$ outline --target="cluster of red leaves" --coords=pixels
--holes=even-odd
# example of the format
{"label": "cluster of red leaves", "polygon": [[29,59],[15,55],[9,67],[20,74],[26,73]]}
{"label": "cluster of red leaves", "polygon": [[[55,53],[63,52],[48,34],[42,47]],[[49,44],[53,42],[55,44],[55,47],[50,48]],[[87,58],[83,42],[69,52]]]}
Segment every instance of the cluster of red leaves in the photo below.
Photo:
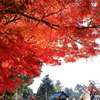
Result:
{"label": "cluster of red leaves", "polygon": [[[22,75],[26,75],[30,77],[30,79],[34,77],[38,77],[41,72],[41,67],[43,63],[45,63],[51,65],[57,65],[61,64],[60,60],[59,59],[60,57],[64,58],[65,62],[74,62],[80,58],[87,58],[95,56],[99,54],[100,53],[99,44],[95,41],[100,38],[100,5],[100,1],[98,0],[64,0],[0,0],[0,80],[1,78],[0,87],[0,92],[4,93],[5,90],[10,91],[17,88],[21,83],[23,83],[21,78],[19,77]],[[89,21],[85,22],[86,25],[84,25],[84,20],[88,20]]]}
{"label": "cluster of red leaves", "polygon": [[5,26],[0,26],[0,81],[1,79],[0,84],[1,84],[0,88],[0,92],[4,92],[6,90],[10,91],[14,89],[20,85],[21,83],[20,75],[27,75],[31,78],[39,76],[40,72],[41,72],[40,69],[41,63],[37,56],[36,52],[37,52],[33,47],[32,49],[31,43],[30,43],[26,41],[24,41],[23,37],[20,33],[20,30],[14,29],[14,26],[13,29],[9,28],[8,28]]}

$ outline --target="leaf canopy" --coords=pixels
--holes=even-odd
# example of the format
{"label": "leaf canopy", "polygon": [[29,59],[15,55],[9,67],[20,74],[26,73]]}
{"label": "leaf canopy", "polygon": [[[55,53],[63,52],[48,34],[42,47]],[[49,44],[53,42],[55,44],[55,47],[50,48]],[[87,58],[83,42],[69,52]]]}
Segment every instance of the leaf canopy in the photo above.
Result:
{"label": "leaf canopy", "polygon": [[0,80],[1,78],[0,85],[0,92],[4,94],[5,90],[10,91],[17,88],[22,82],[20,78],[20,75],[27,75],[31,78],[39,76],[41,72],[41,67],[43,63],[44,63],[55,66],[56,65],[60,65],[61,63],[60,58],[63,58],[65,62],[74,62],[81,58],[87,58],[96,56],[100,54],[99,42],[97,42],[100,38],[100,0],[0,0]]}

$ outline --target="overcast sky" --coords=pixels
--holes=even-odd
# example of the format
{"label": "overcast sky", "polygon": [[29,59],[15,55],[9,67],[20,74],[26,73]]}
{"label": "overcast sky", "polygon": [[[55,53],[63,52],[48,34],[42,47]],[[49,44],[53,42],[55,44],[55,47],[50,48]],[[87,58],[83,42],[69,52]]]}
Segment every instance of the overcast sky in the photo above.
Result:
{"label": "overcast sky", "polygon": [[73,88],[78,84],[84,85],[83,84],[87,85],[89,84],[89,80],[93,80],[97,81],[97,79],[100,83],[99,79],[100,81],[100,57],[97,57],[92,60],[94,61],[90,61],[82,60],[83,59],[76,61],[78,62],[72,63],[63,63],[62,65],[53,67],[49,66],[43,66],[41,76],[37,78],[35,78],[33,84],[28,87],[32,88],[34,93],[36,93],[39,86],[41,82],[41,79],[47,75],[48,74],[49,74],[51,81],[52,79],[55,84],[56,80],[60,80],[62,86],[65,87],[71,88],[71,87]]}

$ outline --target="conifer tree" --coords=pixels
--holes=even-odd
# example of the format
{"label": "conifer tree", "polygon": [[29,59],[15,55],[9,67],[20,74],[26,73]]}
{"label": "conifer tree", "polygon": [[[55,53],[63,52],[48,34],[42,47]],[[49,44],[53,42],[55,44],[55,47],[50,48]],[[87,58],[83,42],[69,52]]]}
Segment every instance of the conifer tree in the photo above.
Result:
{"label": "conifer tree", "polygon": [[41,83],[39,88],[38,89],[37,94],[37,98],[43,100],[48,100],[55,92],[55,90],[53,82],[49,77],[49,74],[47,75],[42,79],[42,83]]}

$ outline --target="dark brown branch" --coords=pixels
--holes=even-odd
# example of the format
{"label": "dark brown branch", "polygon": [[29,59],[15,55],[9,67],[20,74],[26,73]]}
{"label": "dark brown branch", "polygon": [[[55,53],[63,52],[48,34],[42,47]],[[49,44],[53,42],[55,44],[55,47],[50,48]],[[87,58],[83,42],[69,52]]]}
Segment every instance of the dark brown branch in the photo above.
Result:
{"label": "dark brown branch", "polygon": [[75,39],[70,36],[69,37],[70,39],[80,44],[84,44]]}
{"label": "dark brown branch", "polygon": [[100,13],[98,13],[92,17],[90,22],[88,26],[90,26],[92,23],[94,18],[98,17],[100,14]]}
{"label": "dark brown branch", "polygon": [[44,17],[45,15],[51,8],[52,7],[56,5],[57,5],[57,3],[52,5],[46,10],[45,14],[44,12]]}
{"label": "dark brown branch", "polygon": [[[22,13],[19,13],[25,17],[29,18],[36,21],[42,22],[53,29],[57,30],[57,27],[60,27],[60,25],[54,24],[52,24],[44,20],[35,18]],[[98,26],[94,26],[82,27],[76,27],[77,29],[81,29],[94,28],[100,28],[100,25],[96,25]],[[70,28],[75,26],[67,26],[69,27],[64,27],[66,28]],[[56,28],[55,29],[55,27],[56,27]]]}
{"label": "dark brown branch", "polygon": [[29,41],[34,37],[36,36],[32,36],[26,41]]}
{"label": "dark brown branch", "polygon": [[58,30],[56,28],[52,26],[52,24],[44,20],[43,20],[29,16],[25,14],[21,13],[19,14],[27,18],[29,18],[36,21],[42,22],[53,29]]}
{"label": "dark brown branch", "polygon": [[40,21],[40,19],[32,17],[22,13],[18,13],[21,15],[25,17],[36,21]]}
{"label": "dark brown branch", "polygon": [[97,28],[95,28],[97,32],[100,32]]}
{"label": "dark brown branch", "polygon": [[45,16],[46,17],[59,13],[62,9],[62,8],[56,12],[51,13]]}
{"label": "dark brown branch", "polygon": [[[58,26],[59,27],[61,26],[56,24],[51,24],[51,23],[42,19],[37,19],[39,18],[32,17],[23,13],[17,13],[25,17],[36,21],[41,22],[45,24],[53,29],[57,30]],[[97,26],[90,26],[84,27],[86,26],[82,27],[76,27],[74,28],[81,29],[94,28],[100,28],[100,25],[95,25]],[[6,11],[12,14],[15,14],[15,12],[11,11]],[[69,26],[67,27],[63,27],[66,28],[70,28],[75,26]],[[52,14],[52,13],[51,12],[51,14]],[[11,20],[11,22],[12,22],[12,21]]]}
{"label": "dark brown branch", "polygon": [[77,29],[81,29],[92,28],[100,28],[100,25],[96,25],[98,26],[94,26],[82,27],[76,27]]}
{"label": "dark brown branch", "polygon": [[19,18],[13,19],[5,23],[4,25],[7,25],[12,22],[18,20],[22,18],[20,16]]}
{"label": "dark brown branch", "polygon": [[50,6],[48,10],[47,9],[46,13],[44,13],[43,17],[41,19],[37,24],[36,27],[41,21],[42,20],[46,17],[48,17],[52,15],[56,14],[60,12],[62,8],[56,12],[51,13],[47,15],[45,15],[52,6]]}

